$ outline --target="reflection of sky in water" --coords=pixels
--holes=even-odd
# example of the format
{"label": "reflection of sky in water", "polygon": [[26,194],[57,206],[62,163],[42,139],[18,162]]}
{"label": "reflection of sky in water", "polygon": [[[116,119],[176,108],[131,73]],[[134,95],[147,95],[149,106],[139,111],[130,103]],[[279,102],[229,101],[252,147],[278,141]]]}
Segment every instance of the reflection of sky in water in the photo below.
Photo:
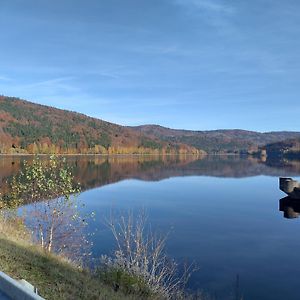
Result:
{"label": "reflection of sky in water", "polygon": [[[300,219],[285,219],[279,209],[279,199],[286,196],[278,189],[278,176],[292,176],[300,181],[300,164],[296,162],[290,165],[283,165],[279,162],[266,162],[234,158],[209,158],[202,160],[189,158],[185,161],[174,161],[148,160],[120,158],[109,161],[105,158],[90,159],[84,158],[69,160],[74,166],[75,175],[83,184],[85,190],[79,198],[86,204],[85,211],[96,212],[96,221],[89,224],[89,230],[94,233],[94,257],[112,252],[113,238],[104,224],[104,218],[108,216],[113,208],[116,212],[132,210],[136,212],[145,208],[153,228],[159,232],[169,233],[167,245],[169,255],[179,260],[195,261],[200,269],[193,277],[190,286],[207,290],[218,296],[218,299],[233,299],[237,274],[239,275],[240,289],[245,299],[298,299],[297,291],[300,274],[300,254],[298,250],[300,245],[299,231]],[[18,171],[18,163],[5,162],[0,160],[1,166],[0,177],[4,183],[6,177]]]}
{"label": "reflection of sky in water", "polygon": [[298,299],[293,290],[297,289],[300,272],[300,254],[297,250],[300,245],[300,239],[298,239],[299,219],[289,220],[283,218],[282,213],[278,211],[279,199],[285,196],[278,188],[278,178],[261,176],[239,179],[231,179],[208,177],[193,177],[172,178],[158,182],[146,182],[135,180],[127,180],[83,193],[81,197],[87,205],[88,209],[97,212],[97,221],[91,227],[102,228],[95,234],[95,254],[111,251],[111,239],[108,232],[103,226],[103,216],[107,216],[112,208],[119,210],[138,210],[144,207],[148,213],[150,222],[155,229],[164,232],[170,232],[168,243],[168,250],[170,255],[179,259],[187,258],[191,261],[196,261],[200,269],[193,277],[191,286],[209,289],[220,295],[229,295],[234,292],[235,278],[239,273],[241,290],[246,299]]}

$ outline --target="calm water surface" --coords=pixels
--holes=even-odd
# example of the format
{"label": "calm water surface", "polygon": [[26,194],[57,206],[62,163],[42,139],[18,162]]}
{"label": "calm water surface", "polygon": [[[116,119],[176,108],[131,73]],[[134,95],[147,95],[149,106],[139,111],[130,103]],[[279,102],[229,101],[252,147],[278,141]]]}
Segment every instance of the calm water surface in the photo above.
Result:
{"label": "calm water surface", "polygon": [[[300,162],[274,161],[234,157],[209,157],[201,159],[194,157],[118,157],[101,157],[76,157],[68,158],[68,163],[72,165],[77,179],[81,184],[84,190],[80,197],[86,205],[85,210],[96,212],[96,221],[89,224],[89,230],[95,233],[93,240],[93,256],[97,257],[104,253],[111,253],[114,245],[112,237],[103,224],[104,217],[109,215],[111,209],[138,211],[142,209],[146,210],[153,228],[159,232],[170,233],[167,245],[168,254],[180,261],[195,261],[199,267],[199,271],[193,275],[189,288],[205,290],[218,299],[236,299],[235,294],[243,295],[243,299],[299,299],[298,287],[300,283],[300,220],[290,207],[286,216],[295,218],[284,218],[284,213],[279,210],[279,200],[285,196],[278,188],[278,176],[291,176],[300,180]],[[2,191],[7,191],[6,180],[22,169],[22,160],[31,158],[13,157],[1,157],[0,162],[0,182],[2,182]],[[290,204],[282,200],[281,208],[286,210]]]}

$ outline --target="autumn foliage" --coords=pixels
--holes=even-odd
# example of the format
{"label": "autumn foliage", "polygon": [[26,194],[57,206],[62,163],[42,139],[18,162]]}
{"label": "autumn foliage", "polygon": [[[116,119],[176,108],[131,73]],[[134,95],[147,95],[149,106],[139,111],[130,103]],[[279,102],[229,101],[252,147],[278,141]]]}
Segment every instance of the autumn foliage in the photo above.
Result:
{"label": "autumn foliage", "polygon": [[16,98],[0,96],[0,153],[18,153],[41,154],[171,154],[200,153],[196,148],[179,143],[172,143],[164,141],[156,137],[138,132],[133,129],[86,116],[82,114],[58,109],[33,103]]}

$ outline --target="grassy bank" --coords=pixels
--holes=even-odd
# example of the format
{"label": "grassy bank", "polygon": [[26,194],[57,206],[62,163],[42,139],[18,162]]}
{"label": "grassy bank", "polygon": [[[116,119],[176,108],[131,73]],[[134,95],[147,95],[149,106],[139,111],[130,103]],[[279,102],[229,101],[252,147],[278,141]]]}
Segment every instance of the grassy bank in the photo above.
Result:
{"label": "grassy bank", "polygon": [[0,234],[0,270],[6,273],[16,279],[25,279],[38,288],[39,294],[46,299],[141,299],[133,296],[125,296],[121,291],[116,292],[109,286],[102,283],[88,272],[80,269],[65,261],[61,258],[54,255],[47,254],[37,247],[20,240],[16,241],[10,240],[7,236]]}

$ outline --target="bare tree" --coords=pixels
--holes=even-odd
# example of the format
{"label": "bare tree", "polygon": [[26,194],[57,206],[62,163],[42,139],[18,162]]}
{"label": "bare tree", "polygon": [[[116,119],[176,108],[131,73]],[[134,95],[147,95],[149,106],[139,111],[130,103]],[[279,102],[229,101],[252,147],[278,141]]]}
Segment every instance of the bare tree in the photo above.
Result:
{"label": "bare tree", "polygon": [[78,251],[82,251],[83,247],[87,246],[88,242],[83,233],[83,229],[87,225],[86,218],[79,213],[79,203],[77,196],[80,191],[79,185],[75,183],[74,178],[70,169],[67,165],[65,159],[60,159],[52,155],[49,160],[42,161],[37,156],[30,165],[25,162],[23,171],[17,176],[13,178],[11,186],[12,187],[11,198],[23,205],[30,204],[25,206],[26,218],[26,226],[31,229],[34,238],[45,251],[51,252],[62,253],[69,256],[76,257]]}
{"label": "bare tree", "polygon": [[117,245],[117,249],[114,253],[114,257],[112,258],[105,256],[101,258],[103,263],[108,269],[117,269],[122,270],[127,273],[142,278],[150,289],[152,293],[158,295],[166,299],[180,298],[183,292],[185,286],[193,270],[193,266],[185,267],[183,272],[180,274],[178,266],[176,262],[168,258],[165,250],[166,240],[166,236],[160,236],[152,232],[151,226],[147,226],[147,217],[143,211],[135,218],[131,212],[127,216],[122,215],[117,219],[112,214],[107,223],[115,239]]}

